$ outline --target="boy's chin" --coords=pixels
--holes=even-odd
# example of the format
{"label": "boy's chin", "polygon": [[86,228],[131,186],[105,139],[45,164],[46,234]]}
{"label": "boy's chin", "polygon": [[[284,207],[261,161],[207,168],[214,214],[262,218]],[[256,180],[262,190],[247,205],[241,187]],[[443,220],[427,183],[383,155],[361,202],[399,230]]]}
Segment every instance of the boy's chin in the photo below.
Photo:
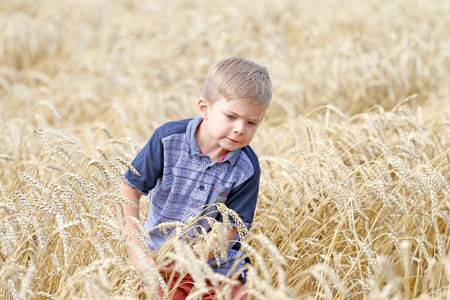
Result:
{"label": "boy's chin", "polygon": [[239,144],[239,146],[226,146],[222,147],[222,149],[227,151],[229,152],[234,151],[238,149],[244,147]]}

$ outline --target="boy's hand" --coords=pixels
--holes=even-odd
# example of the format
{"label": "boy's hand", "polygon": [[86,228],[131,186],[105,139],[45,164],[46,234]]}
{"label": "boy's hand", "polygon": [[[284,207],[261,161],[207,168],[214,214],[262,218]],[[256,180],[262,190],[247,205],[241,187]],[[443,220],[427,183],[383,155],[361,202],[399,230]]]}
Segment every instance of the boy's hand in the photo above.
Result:
{"label": "boy's hand", "polygon": [[[199,256],[204,255],[206,252],[207,260],[209,260],[215,257],[213,249],[205,243],[194,244],[193,248],[194,252]],[[226,238],[228,242],[231,242],[234,238],[238,230],[235,226],[231,229],[227,229],[226,232]],[[217,243],[214,238],[214,234],[211,230],[208,234],[208,238],[210,243],[213,247],[217,247]]]}
{"label": "boy's hand", "polygon": [[180,273],[180,271],[177,264],[173,263],[168,266],[164,267],[159,267],[158,270],[160,274],[161,274],[163,278],[168,279],[174,273]]}

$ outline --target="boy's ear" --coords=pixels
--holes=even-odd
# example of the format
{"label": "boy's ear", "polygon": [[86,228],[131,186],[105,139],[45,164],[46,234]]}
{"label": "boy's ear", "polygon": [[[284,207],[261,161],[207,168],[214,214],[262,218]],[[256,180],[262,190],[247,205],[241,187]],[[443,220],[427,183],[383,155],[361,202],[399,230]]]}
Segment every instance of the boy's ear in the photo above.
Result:
{"label": "boy's ear", "polygon": [[209,102],[204,98],[203,97],[199,99],[197,103],[197,107],[199,115],[204,119],[207,119],[208,115],[209,106]]}

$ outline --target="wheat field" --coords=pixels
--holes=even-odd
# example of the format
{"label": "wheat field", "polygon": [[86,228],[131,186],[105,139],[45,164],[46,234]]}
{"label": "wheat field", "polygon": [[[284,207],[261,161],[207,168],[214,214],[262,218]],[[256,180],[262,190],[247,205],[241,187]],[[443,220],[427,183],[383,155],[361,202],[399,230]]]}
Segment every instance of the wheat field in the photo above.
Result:
{"label": "wheat field", "polygon": [[[262,171],[259,199],[254,225],[242,244],[254,264],[247,267],[249,299],[450,299],[450,109],[450,2],[437,0],[305,0],[217,1],[65,0],[1,0],[0,9],[0,299],[155,299],[158,284],[165,288],[160,276],[145,266],[135,267],[129,263],[116,218],[115,206],[125,200],[118,196],[118,187],[132,160],[156,127],[168,121],[196,116],[195,103],[202,92],[204,79],[211,64],[224,57],[239,56],[256,59],[268,67],[274,87],[273,101],[251,145],[259,155]],[[225,300],[236,281],[213,274],[202,258],[194,255],[182,238],[199,213],[194,211],[191,220],[182,224],[165,224],[155,231],[176,227],[176,234],[158,255],[160,264],[173,259],[196,280],[198,292],[189,299],[198,299],[208,278]],[[220,254],[226,252],[220,238],[223,226],[214,223]],[[142,198],[141,217],[145,216],[149,199]],[[224,214],[234,214],[220,205],[217,209]],[[227,282],[222,290],[217,283],[221,280]]]}

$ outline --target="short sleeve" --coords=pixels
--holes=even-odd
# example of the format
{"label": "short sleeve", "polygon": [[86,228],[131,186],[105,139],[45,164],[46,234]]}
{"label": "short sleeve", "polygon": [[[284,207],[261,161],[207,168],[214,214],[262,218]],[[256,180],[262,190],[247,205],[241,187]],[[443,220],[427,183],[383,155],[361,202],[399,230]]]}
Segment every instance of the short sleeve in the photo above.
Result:
{"label": "short sleeve", "polygon": [[135,174],[130,170],[127,171],[124,176],[126,183],[143,195],[148,195],[149,191],[154,188],[158,180],[162,175],[163,171],[164,159],[163,146],[161,140],[161,131],[159,127],[154,133],[147,143],[138,154],[132,162],[132,166],[138,171],[139,175]]}

